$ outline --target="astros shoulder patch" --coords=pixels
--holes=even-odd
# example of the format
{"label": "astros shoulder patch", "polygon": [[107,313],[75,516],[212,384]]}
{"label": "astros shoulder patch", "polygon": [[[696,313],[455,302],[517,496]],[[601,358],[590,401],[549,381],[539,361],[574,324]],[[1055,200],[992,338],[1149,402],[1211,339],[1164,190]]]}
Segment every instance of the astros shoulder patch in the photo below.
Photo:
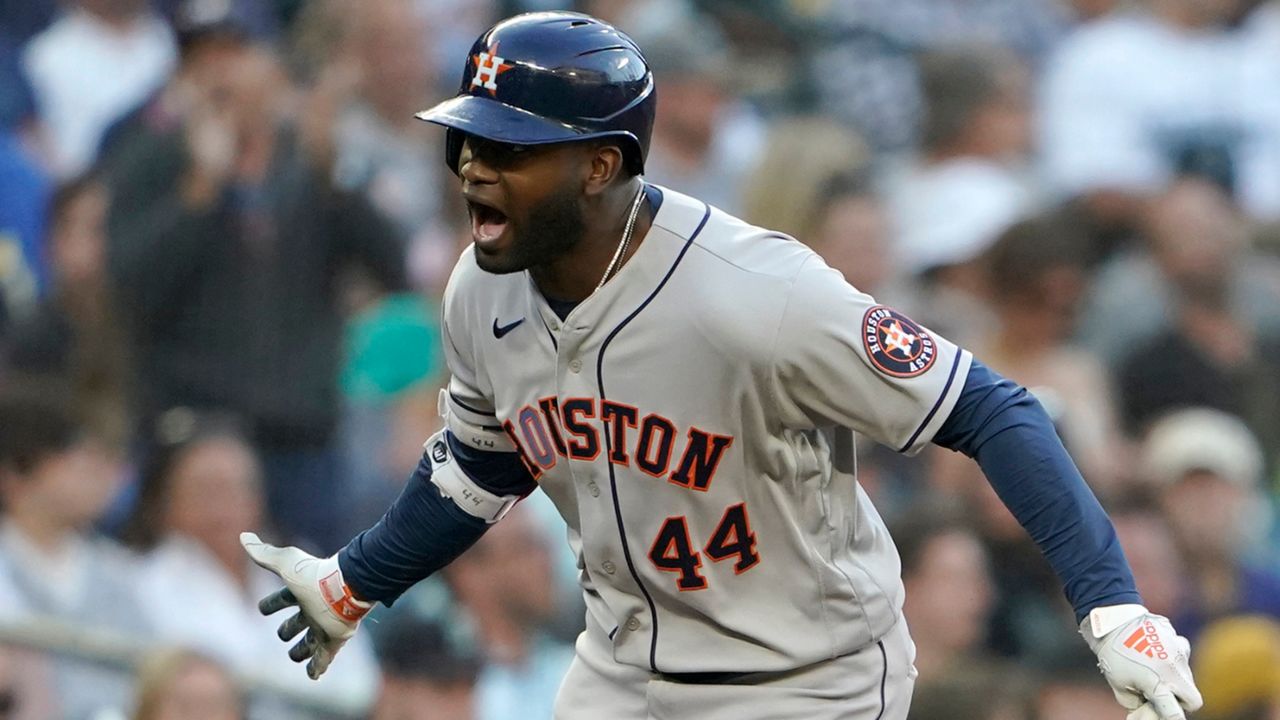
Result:
{"label": "astros shoulder patch", "polygon": [[921,375],[931,367],[937,355],[935,341],[926,330],[901,313],[882,305],[876,305],[867,310],[863,318],[862,331],[865,350],[872,364],[882,373],[897,378],[909,378]]}

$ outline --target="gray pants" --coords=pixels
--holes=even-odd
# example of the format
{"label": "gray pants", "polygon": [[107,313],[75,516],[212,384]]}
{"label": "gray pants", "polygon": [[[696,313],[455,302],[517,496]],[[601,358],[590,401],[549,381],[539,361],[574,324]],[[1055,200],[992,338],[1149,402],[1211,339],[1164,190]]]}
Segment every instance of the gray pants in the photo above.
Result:
{"label": "gray pants", "polygon": [[576,645],[576,657],[565,677],[556,702],[555,720],[762,720],[906,720],[916,673],[913,663],[916,651],[903,619],[880,641],[852,654],[788,672],[751,674],[728,683],[704,684],[674,682],[635,667],[619,664],[611,656],[609,639],[590,618]]}

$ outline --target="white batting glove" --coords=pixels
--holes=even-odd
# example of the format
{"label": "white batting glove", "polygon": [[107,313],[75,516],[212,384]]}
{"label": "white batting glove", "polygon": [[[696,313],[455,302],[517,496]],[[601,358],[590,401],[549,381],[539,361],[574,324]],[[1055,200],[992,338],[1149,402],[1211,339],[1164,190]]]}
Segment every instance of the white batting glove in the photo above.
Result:
{"label": "white batting glove", "polygon": [[289,641],[305,629],[307,634],[288,651],[289,657],[297,663],[310,658],[305,670],[311,679],[318,679],[327,669],[338,651],[355,632],[360,620],[373,605],[356,599],[344,581],[335,555],[328,558],[316,558],[295,547],[278,547],[264,543],[254,533],[245,532],[240,535],[241,544],[256,564],[277,574],[285,582],[285,587],[259,601],[259,610],[266,616],[290,606],[297,606],[299,611],[281,624],[277,633],[281,640]]}
{"label": "white batting glove", "polygon": [[1126,720],[1186,720],[1185,712],[1199,709],[1203,703],[1189,667],[1190,646],[1187,639],[1178,635],[1166,617],[1151,614],[1141,605],[1127,604],[1094,609],[1081,625],[1081,632],[1099,660],[1099,667],[1121,705],[1131,711]]}

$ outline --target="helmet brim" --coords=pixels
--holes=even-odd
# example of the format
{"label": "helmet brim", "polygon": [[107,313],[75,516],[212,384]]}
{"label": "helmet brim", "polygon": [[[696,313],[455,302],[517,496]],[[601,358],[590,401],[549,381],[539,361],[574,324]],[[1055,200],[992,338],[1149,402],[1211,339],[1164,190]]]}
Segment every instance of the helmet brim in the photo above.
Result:
{"label": "helmet brim", "polygon": [[561,142],[588,138],[602,133],[591,133],[575,126],[534,114],[498,101],[472,95],[462,95],[440,103],[429,109],[415,114],[416,118],[452,129],[491,140],[516,144],[540,144]]}
{"label": "helmet brim", "polygon": [[[526,145],[547,144],[614,136],[626,137],[635,142],[634,136],[626,131],[592,131],[538,115],[493,99],[468,94],[457,96],[414,115],[418,119],[445,127],[452,130],[498,142]],[[456,153],[462,143],[459,138],[457,148],[450,147],[446,161],[456,173]]]}

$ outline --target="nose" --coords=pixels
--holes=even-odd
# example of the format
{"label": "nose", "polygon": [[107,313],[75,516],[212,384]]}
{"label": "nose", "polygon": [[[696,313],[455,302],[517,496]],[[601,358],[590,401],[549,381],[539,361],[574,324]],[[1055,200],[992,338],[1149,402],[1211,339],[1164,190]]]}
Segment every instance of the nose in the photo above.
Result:
{"label": "nose", "polygon": [[492,184],[497,182],[498,174],[495,168],[483,159],[481,155],[475,152],[471,141],[468,137],[463,143],[459,157],[459,177],[466,182],[474,184]]}

